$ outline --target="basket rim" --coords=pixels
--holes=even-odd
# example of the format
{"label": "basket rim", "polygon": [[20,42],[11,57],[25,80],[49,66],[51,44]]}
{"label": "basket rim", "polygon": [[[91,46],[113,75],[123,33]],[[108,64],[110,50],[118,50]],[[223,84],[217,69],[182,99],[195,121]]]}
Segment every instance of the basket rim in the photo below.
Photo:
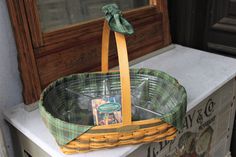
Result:
{"label": "basket rim", "polygon": [[[40,96],[39,103],[39,110],[42,118],[46,125],[55,137],[56,136],[51,129],[53,124],[51,123],[53,122],[57,122],[55,123],[61,124],[68,127],[69,128],[73,128],[78,131],[77,136],[84,133],[93,127],[95,127],[95,125],[89,126],[91,125],[82,125],[68,122],[55,117],[49,112],[46,109],[43,102],[46,94],[57,85],[63,82],[63,80],[68,79],[68,80],[74,77],[81,76],[81,75],[100,74],[119,74],[119,71],[114,71],[106,73],[98,72],[90,72],[73,74],[63,77],[62,77],[51,83],[44,89]],[[165,78],[162,79],[168,78],[168,81],[179,88],[182,92],[183,93],[181,101],[168,113],[164,114],[161,118],[152,118],[155,119],[160,119],[174,126],[179,129],[183,128],[182,127],[182,124],[178,124],[175,120],[174,124],[172,123],[174,114],[178,113],[182,106],[186,112],[187,104],[187,94],[185,88],[173,77],[166,73],[162,71],[150,69],[143,68],[139,69],[133,69],[133,68],[129,70],[131,73],[140,74],[146,74],[151,76],[160,77],[160,76]],[[58,143],[67,144],[65,143],[57,140]],[[181,118],[183,122],[183,115]],[[73,137],[74,138],[69,140],[71,141],[72,140],[76,137]],[[83,129],[81,131],[81,128],[85,128]],[[139,120],[142,121],[146,121],[144,120]],[[134,121],[132,122],[136,122],[138,121]],[[111,126],[113,125],[108,125]]]}

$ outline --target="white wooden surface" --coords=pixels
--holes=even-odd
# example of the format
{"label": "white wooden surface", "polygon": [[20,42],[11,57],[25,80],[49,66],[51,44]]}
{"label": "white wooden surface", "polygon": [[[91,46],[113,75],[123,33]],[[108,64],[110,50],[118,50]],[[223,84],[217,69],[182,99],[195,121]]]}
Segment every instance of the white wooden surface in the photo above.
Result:
{"label": "white wooden surface", "polygon": [[[138,63],[131,67],[141,68],[143,67],[147,68],[160,70],[164,71],[178,79],[181,84],[186,88],[188,95],[188,105],[187,110],[190,110],[210,95],[215,91],[221,87],[227,82],[236,76],[236,60],[231,58],[226,57],[197,50],[192,49],[178,45],[175,45],[175,48],[157,56],[153,56],[158,52],[153,52],[150,59],[147,59],[147,57],[142,57],[146,59],[140,63],[134,62],[131,63]],[[50,155],[54,157],[67,157],[60,152],[58,147],[52,136],[47,129],[43,123],[39,114],[38,110],[30,112],[26,112],[24,109],[24,104],[20,104],[16,106],[5,111],[5,119],[11,123],[15,127],[36,144],[42,149]],[[115,157],[126,156],[130,153],[137,149],[141,145],[136,145],[134,146],[127,146],[106,150],[101,150],[82,154],[70,155],[68,156],[73,157],[90,157],[94,156],[99,157],[106,157],[110,156]]]}

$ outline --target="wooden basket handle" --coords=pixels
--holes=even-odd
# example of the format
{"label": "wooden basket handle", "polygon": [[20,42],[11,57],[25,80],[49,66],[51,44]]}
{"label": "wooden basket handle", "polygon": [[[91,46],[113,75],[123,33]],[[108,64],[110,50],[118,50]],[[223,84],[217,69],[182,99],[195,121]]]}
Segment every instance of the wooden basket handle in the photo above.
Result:
{"label": "wooden basket handle", "polygon": [[[116,41],[118,56],[120,73],[121,91],[122,112],[122,121],[123,125],[131,125],[132,121],[131,116],[131,96],[130,81],[130,77],[129,66],[127,48],[125,36],[123,34],[116,32],[114,32]],[[110,32],[110,28],[107,21],[105,20],[103,28],[102,41],[102,72],[106,74],[109,70],[109,65],[108,61],[109,57],[108,58]]]}

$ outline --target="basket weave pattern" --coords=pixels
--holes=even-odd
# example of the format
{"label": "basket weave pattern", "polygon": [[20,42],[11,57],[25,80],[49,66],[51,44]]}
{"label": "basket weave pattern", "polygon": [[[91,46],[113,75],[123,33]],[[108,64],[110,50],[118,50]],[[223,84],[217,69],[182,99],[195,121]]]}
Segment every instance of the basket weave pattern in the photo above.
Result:
{"label": "basket weave pattern", "polygon": [[[63,89],[70,85],[70,82],[76,80],[82,82],[88,78],[94,82],[89,84],[98,85],[102,79],[96,80],[96,78],[101,78],[101,76],[111,79],[113,83],[111,85],[112,88],[117,88],[116,86],[120,84],[119,78],[115,77],[119,72],[112,72],[104,74],[100,73],[92,73],[74,74],[60,79],[49,86],[44,92],[41,99],[44,100],[44,104],[40,105],[41,114],[45,123],[52,133],[56,138],[58,143],[61,143],[61,149],[65,154],[70,154],[105,148],[109,148],[123,145],[134,144],[156,141],[173,140],[176,136],[177,128],[181,128],[183,118],[185,114],[187,97],[185,89],[179,84],[177,80],[165,73],[160,71],[148,69],[130,69],[131,87],[135,87],[143,77],[153,79],[149,84],[149,96],[160,97],[164,99],[159,99],[161,106],[155,106],[157,111],[165,110],[167,111],[160,117],[156,117],[156,118],[138,121],[133,121],[132,125],[139,127],[132,128],[126,132],[118,132],[122,125],[120,124],[116,124],[105,126],[88,126],[71,123],[59,119],[52,113],[48,115],[48,111],[52,110],[50,104],[47,104],[46,98],[52,98],[49,93],[52,91],[60,95],[59,99],[55,103],[61,102],[67,97],[54,90],[57,86],[63,85]],[[168,104],[168,101],[172,101],[173,98],[179,100],[177,105],[169,110],[166,109],[165,104]],[[69,143],[65,144],[61,142],[66,137],[75,132],[76,134],[76,138],[71,138]],[[159,83],[151,83],[156,79]],[[79,84],[84,88],[84,84]],[[168,93],[165,97],[163,93]],[[168,95],[171,92],[175,94]],[[172,99],[168,98],[169,95]],[[75,127],[78,126],[79,130]],[[80,136],[77,135],[81,132]]]}

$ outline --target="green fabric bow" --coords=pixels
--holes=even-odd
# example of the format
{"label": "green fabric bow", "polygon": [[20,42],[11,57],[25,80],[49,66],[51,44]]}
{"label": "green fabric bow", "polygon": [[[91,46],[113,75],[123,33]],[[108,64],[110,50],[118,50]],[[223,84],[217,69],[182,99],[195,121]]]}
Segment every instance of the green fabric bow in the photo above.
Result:
{"label": "green fabric bow", "polygon": [[105,18],[108,22],[109,25],[111,29],[112,30],[116,32],[123,33],[121,34],[126,34],[130,35],[134,33],[133,27],[132,26],[127,20],[122,17],[122,13],[121,12],[116,4],[108,4],[103,7],[102,10],[105,14]]}

